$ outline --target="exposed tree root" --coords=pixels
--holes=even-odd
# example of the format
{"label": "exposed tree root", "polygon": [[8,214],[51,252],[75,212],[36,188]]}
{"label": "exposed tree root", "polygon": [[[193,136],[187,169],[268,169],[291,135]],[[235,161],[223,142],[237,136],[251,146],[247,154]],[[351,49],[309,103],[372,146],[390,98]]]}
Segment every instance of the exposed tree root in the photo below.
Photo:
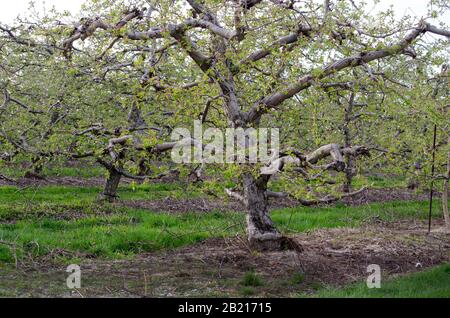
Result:
{"label": "exposed tree root", "polygon": [[278,251],[293,250],[299,252],[303,252],[303,247],[293,239],[289,237],[280,235],[269,238],[262,238],[260,239],[256,238],[249,241],[250,248],[253,250],[262,251]]}

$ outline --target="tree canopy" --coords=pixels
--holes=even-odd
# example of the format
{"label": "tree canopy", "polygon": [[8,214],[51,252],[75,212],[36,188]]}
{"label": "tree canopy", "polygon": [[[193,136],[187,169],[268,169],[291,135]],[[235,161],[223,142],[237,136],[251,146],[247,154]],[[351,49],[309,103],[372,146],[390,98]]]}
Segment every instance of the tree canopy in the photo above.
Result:
{"label": "tree canopy", "polygon": [[[401,171],[412,175],[430,176],[426,164],[431,157],[430,136],[433,125],[439,127],[438,147],[448,147],[448,55],[450,31],[447,25],[435,25],[427,21],[449,11],[447,1],[430,1],[429,17],[418,20],[413,17],[395,18],[392,10],[373,15],[368,4],[353,1],[281,0],[172,0],[90,0],[85,3],[78,19],[69,13],[50,12],[43,16],[30,17],[11,26],[0,24],[0,88],[4,95],[0,108],[0,153],[2,160],[31,160],[37,170],[49,160],[92,158],[107,168],[110,177],[103,194],[112,199],[121,176],[143,180],[169,173],[175,166],[167,155],[174,146],[170,136],[175,127],[192,127],[193,120],[200,120],[204,127],[228,128],[272,127],[280,129],[280,154],[269,162],[238,164],[215,164],[208,166],[237,184],[235,188],[225,190],[231,195],[242,200],[248,211],[248,233],[250,241],[264,248],[286,243],[269,218],[267,198],[292,195],[306,204],[336,200],[343,177],[347,178],[347,195],[352,195],[351,178],[371,168],[390,173]],[[269,190],[272,176],[283,180],[282,193]],[[437,166],[443,169],[448,151],[438,151]],[[204,167],[177,165],[180,169],[194,169],[200,178]]]}

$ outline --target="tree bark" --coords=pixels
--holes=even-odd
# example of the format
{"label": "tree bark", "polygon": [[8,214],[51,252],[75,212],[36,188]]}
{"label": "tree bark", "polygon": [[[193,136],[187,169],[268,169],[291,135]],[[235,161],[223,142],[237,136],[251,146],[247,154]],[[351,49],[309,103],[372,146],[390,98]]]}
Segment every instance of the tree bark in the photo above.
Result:
{"label": "tree bark", "polygon": [[[442,197],[443,215],[444,213],[445,226],[450,229],[450,219],[448,207],[448,194],[449,188],[450,168],[450,152],[448,152],[447,171],[446,175],[446,179],[444,181],[443,192]],[[450,135],[449,133],[448,143],[450,144]]]}
{"label": "tree bark", "polygon": [[260,250],[280,250],[282,247],[283,237],[279,231],[275,227],[273,222],[269,216],[267,190],[267,183],[270,177],[268,176],[263,176],[256,178],[249,173],[243,173],[244,195],[244,202],[248,213],[247,216],[247,230],[248,240],[251,247]]}
{"label": "tree bark", "polygon": [[[352,138],[350,130],[351,116],[353,109],[353,105],[355,96],[355,92],[352,92],[348,101],[348,105],[345,109],[344,120],[344,125],[343,129],[344,133],[344,147],[349,148],[352,143]],[[352,187],[353,169],[353,157],[349,154],[345,154],[345,181],[343,187],[343,193],[349,193]]]}
{"label": "tree bark", "polygon": [[100,200],[103,201],[114,202],[117,198],[117,190],[120,182],[121,176],[121,174],[114,168],[110,168],[104,189],[104,190],[100,195]]}
{"label": "tree bark", "polygon": [[349,155],[345,155],[346,162],[345,175],[345,181],[343,187],[343,191],[344,193],[348,193],[350,192],[352,188],[353,170],[353,160]]}
{"label": "tree bark", "polygon": [[32,160],[32,164],[29,170],[25,172],[24,176],[25,178],[36,179],[44,180],[45,178],[42,174],[43,166],[41,162],[39,157],[34,157]]}

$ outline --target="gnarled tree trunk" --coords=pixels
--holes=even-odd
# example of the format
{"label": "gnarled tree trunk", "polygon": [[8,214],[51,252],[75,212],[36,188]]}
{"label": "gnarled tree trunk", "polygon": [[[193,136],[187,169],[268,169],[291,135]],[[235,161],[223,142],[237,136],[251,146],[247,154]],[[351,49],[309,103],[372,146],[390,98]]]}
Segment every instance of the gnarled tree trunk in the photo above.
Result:
{"label": "gnarled tree trunk", "polygon": [[256,178],[249,173],[243,173],[244,195],[244,201],[247,211],[247,230],[248,240],[251,246],[257,249],[268,250],[277,249],[281,248],[283,236],[281,234],[275,227],[269,215],[267,191],[267,183],[269,179],[269,176],[263,176]]}
{"label": "gnarled tree trunk", "polygon": [[114,202],[117,198],[117,190],[120,182],[121,176],[121,174],[114,168],[110,168],[104,189],[104,190],[100,195],[99,199],[102,201]]}
{"label": "gnarled tree trunk", "polygon": [[33,157],[32,164],[29,170],[25,172],[24,176],[25,178],[36,179],[44,180],[45,178],[46,177],[42,176],[43,165],[39,156]]}

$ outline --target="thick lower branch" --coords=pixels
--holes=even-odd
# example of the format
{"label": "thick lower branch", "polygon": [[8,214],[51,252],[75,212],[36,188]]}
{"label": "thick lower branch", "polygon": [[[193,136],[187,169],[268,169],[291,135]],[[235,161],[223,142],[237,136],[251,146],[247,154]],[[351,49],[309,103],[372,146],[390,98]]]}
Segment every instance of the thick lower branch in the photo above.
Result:
{"label": "thick lower branch", "polygon": [[369,151],[366,147],[360,146],[356,146],[343,148],[336,144],[330,144],[321,147],[307,155],[303,155],[299,152],[295,153],[291,151],[292,155],[286,155],[271,161],[269,166],[261,168],[261,175],[272,175],[282,171],[286,164],[291,164],[305,169],[309,167],[314,167],[313,165],[317,163],[321,160],[327,157],[332,157],[332,162],[324,166],[314,168],[321,168],[324,170],[328,170],[332,169],[338,171],[342,171],[345,167],[345,163],[343,155],[355,157],[365,155],[369,155]]}

